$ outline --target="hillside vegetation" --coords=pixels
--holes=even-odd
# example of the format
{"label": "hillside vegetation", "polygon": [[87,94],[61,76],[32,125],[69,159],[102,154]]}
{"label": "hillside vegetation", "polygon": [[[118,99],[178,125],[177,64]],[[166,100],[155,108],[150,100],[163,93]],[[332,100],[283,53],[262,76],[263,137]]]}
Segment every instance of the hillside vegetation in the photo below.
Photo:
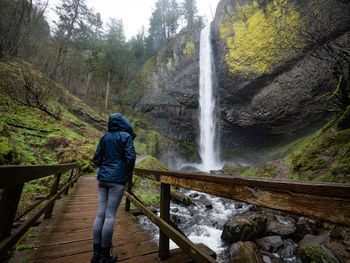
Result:
{"label": "hillside vegetation", "polygon": [[[108,115],[104,113],[98,113],[91,108],[78,98],[72,95],[62,86],[49,80],[47,76],[28,63],[18,59],[8,58],[0,61],[0,165],[27,165],[73,163],[81,165],[85,173],[96,173],[96,168],[91,161],[101,135],[106,132]],[[112,109],[125,115],[130,121],[138,136],[135,140],[135,148],[138,154],[157,154],[159,145],[164,140],[161,135],[154,131],[146,119],[129,109],[115,105]],[[32,181],[31,183],[25,184],[20,205],[19,212],[35,201],[35,196],[47,194],[53,179],[53,176]],[[36,101],[36,94],[40,97]]]}
{"label": "hillside vegetation", "polygon": [[[71,95],[61,86],[48,80],[47,77],[24,61],[8,59],[0,62],[0,83],[1,89],[0,118],[1,122],[0,131],[0,164],[50,164],[76,162],[82,165],[85,170],[93,172],[93,167],[90,162],[97,144],[99,136],[102,135],[102,124],[105,118],[99,115],[77,98]],[[40,96],[40,103],[56,116],[51,116],[40,108],[35,101],[34,95]],[[10,89],[17,91],[10,93]],[[30,83],[25,78],[30,78]]]}
{"label": "hillside vegetation", "polygon": [[313,133],[295,140],[287,144],[275,147],[262,153],[266,158],[275,159],[262,165],[254,167],[243,167],[235,165],[227,165],[223,168],[223,172],[228,174],[235,175],[257,177],[262,177],[297,180],[310,181],[336,182],[339,183],[350,183],[350,106],[342,115],[336,117],[319,130]]}
{"label": "hillside vegetation", "polygon": [[[106,131],[108,115],[96,112],[82,101],[65,90],[63,86],[49,80],[46,76],[29,64],[20,60],[9,59],[0,61],[0,84],[1,88],[0,101],[0,118],[1,122],[0,131],[0,164],[49,164],[75,162],[81,164],[86,171],[94,171],[94,167],[90,161],[96,148],[100,136]],[[115,105],[113,111],[122,113],[129,119],[137,135],[135,147],[138,154],[157,154],[157,146],[162,142],[163,137],[153,130],[147,119],[129,109]],[[28,95],[27,84],[31,85],[31,92],[40,96],[40,103],[55,116],[52,116],[40,109],[32,96]],[[17,92],[9,92],[10,88]]]}

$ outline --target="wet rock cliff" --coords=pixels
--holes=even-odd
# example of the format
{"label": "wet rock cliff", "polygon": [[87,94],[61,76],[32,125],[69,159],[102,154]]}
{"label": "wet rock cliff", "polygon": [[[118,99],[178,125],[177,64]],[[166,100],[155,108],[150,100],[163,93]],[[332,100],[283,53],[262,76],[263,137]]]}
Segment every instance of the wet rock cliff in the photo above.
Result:
{"label": "wet rock cliff", "polygon": [[158,54],[150,59],[143,67],[121,97],[121,102],[132,106],[135,110],[148,116],[156,128],[160,132],[168,138],[183,142],[191,142],[195,141],[198,128],[198,120],[197,116],[198,112],[199,54],[199,40],[200,32],[196,31],[188,31],[179,35],[168,43]]}
{"label": "wet rock cliff", "polygon": [[[329,39],[341,45],[350,46],[350,4],[346,1],[337,1],[319,0],[326,6],[332,1],[338,17],[327,24],[327,33],[322,28],[325,8],[313,13],[315,17],[310,16],[305,19],[311,1],[303,1],[303,7],[300,1],[222,0],[217,7],[216,14],[211,26],[213,49],[215,60],[217,83],[215,93],[217,97],[217,116],[222,147],[227,149],[266,146],[274,143],[320,118],[332,104],[332,100],[326,100],[322,95],[336,88],[337,80],[330,74],[328,54],[322,46],[330,43]],[[139,112],[147,115],[158,130],[167,137],[182,142],[196,142],[198,133],[199,47],[200,31],[191,31],[181,34],[169,42],[165,48],[147,62],[119,100],[131,106]],[[301,26],[321,39],[318,47],[304,39],[301,30],[295,30]]]}

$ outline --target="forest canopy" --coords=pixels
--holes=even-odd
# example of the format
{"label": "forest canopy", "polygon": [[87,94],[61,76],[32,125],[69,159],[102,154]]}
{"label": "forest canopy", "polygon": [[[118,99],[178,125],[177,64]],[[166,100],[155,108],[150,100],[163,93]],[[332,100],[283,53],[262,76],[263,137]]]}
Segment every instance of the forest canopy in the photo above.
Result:
{"label": "forest canopy", "polygon": [[197,14],[196,0],[157,0],[150,20],[150,29],[141,28],[139,34],[126,41],[123,22],[117,18],[110,18],[105,24],[100,13],[88,7],[86,0],[60,0],[54,10],[58,18],[54,23],[49,23],[45,16],[48,6],[48,0],[0,0],[0,59],[8,56],[17,57],[28,61],[50,76],[54,80],[62,84],[72,93],[80,97],[96,109],[103,111],[108,108],[108,101],[122,92],[143,64],[179,32],[203,27],[203,18]]}

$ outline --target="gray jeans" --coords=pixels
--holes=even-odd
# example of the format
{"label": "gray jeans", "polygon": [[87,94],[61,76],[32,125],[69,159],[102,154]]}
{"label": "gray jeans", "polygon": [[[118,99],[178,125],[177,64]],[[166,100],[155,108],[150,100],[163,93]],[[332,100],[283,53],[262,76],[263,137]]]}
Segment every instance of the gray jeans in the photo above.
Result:
{"label": "gray jeans", "polygon": [[125,185],[111,182],[99,181],[98,184],[98,209],[96,217],[94,222],[93,229],[93,240],[94,244],[101,244],[101,247],[105,248],[110,246],[113,234],[115,215],[119,206],[125,189]]}

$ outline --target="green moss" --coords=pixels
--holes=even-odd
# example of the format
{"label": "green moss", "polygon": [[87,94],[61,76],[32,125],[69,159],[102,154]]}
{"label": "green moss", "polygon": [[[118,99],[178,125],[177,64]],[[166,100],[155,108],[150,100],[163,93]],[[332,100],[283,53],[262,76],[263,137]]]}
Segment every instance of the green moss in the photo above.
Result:
{"label": "green moss", "polygon": [[302,250],[298,249],[298,253],[301,258],[303,261],[304,262],[317,263],[321,263],[325,261],[331,263],[336,263],[336,261],[330,257],[321,249],[320,245],[316,244],[309,244],[305,246],[305,251],[300,251]]}
{"label": "green moss", "polygon": [[186,45],[183,51],[185,55],[189,58],[194,58],[195,54],[195,46],[193,42],[192,41],[188,41],[187,43],[186,41]]}
{"label": "green moss", "polygon": [[[293,3],[288,1],[275,0],[268,3],[262,7],[257,0],[247,3],[242,3],[236,2],[234,11],[228,8],[226,15],[220,25],[220,33],[222,38],[226,38],[226,42],[228,51],[225,58],[229,70],[234,73],[238,72],[246,76],[253,74],[261,74],[271,72],[273,66],[284,60],[294,53],[295,47],[301,48],[305,45],[301,40],[298,32],[303,26],[303,22],[296,7]],[[283,13],[283,19],[280,18]]]}
{"label": "green moss", "polygon": [[339,119],[340,120],[338,120],[336,125],[338,130],[349,129],[350,127],[350,107],[349,105],[343,114]]}
{"label": "green moss", "polygon": [[181,156],[187,160],[192,161],[196,161],[198,157],[198,147],[196,143],[182,143],[178,142],[177,144],[176,142],[176,148],[178,152],[180,155]]}
{"label": "green moss", "polygon": [[[160,183],[156,181],[151,180],[139,177],[140,176],[134,176],[133,181],[133,191],[138,198],[146,205],[152,207],[158,207],[160,199]],[[168,171],[168,169],[158,160],[154,156],[149,156],[135,167],[139,168]]]}
{"label": "green moss", "polygon": [[290,175],[290,179],[331,182],[348,183],[350,178],[348,176],[350,169],[350,129],[336,130],[337,123],[334,119],[317,132],[314,134],[306,138],[293,148],[291,153],[285,157],[285,163],[292,168],[292,174]]}
{"label": "green moss", "polygon": [[136,167],[138,168],[149,169],[155,170],[168,171],[168,168],[159,161],[159,160],[152,156],[150,156],[148,157],[137,165]]}
{"label": "green moss", "polygon": [[136,75],[134,79],[130,82],[129,87],[120,97],[119,100],[122,104],[131,105],[136,105],[140,98],[144,95],[145,91],[145,89],[152,81],[152,79],[157,69],[157,57],[153,56],[144,64],[142,68]]}
{"label": "green moss", "polygon": [[256,176],[256,170],[252,167],[246,167],[248,168],[244,167],[246,168],[241,168],[241,174],[239,175],[243,176],[254,177]]}

